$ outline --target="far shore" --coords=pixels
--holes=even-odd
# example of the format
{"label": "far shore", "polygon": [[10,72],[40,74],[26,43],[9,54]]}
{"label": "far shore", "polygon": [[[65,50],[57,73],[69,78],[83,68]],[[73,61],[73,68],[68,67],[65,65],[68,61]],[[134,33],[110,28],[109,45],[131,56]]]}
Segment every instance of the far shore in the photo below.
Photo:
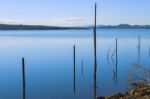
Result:
{"label": "far shore", "polygon": [[[70,27],[64,26],[52,26],[36,25],[20,25],[4,24],[0,24],[0,30],[84,30],[93,29],[93,26],[92,25],[88,26],[74,26]],[[150,29],[150,25],[131,25],[125,24],[121,24],[119,25],[97,25],[97,29]]]}

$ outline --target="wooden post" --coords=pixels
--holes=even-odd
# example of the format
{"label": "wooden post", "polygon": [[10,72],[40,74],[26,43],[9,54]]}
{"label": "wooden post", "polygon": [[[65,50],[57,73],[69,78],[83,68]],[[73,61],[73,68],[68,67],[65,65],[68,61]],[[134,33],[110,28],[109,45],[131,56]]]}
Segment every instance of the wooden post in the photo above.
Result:
{"label": "wooden post", "polygon": [[97,4],[95,2],[95,18],[94,22],[95,20],[94,24],[95,22],[94,27],[94,64],[96,70],[97,67],[97,55],[96,42],[96,16],[97,8]]}
{"label": "wooden post", "polygon": [[96,85],[97,71],[97,56],[96,43],[96,17],[97,13],[96,15],[97,9],[97,4],[95,2],[95,14],[94,27],[94,99],[96,99],[97,98],[96,93]]}
{"label": "wooden post", "polygon": [[25,62],[23,57],[22,60],[22,76],[23,88],[23,92],[22,90],[23,94],[22,98],[25,99],[26,99],[26,87],[25,74]]}
{"label": "wooden post", "polygon": [[74,95],[76,92],[76,73],[75,75],[76,71],[76,67],[75,69],[76,63],[76,49],[74,44],[73,49],[73,56],[74,68]]}

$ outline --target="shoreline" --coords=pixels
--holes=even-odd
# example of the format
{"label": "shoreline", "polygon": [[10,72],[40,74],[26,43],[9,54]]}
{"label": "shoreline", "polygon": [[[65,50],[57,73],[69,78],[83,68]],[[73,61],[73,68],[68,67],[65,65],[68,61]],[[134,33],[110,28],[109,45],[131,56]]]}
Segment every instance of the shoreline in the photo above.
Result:
{"label": "shoreline", "polygon": [[131,86],[133,86],[133,89],[132,90],[125,93],[126,94],[121,93],[117,93],[112,95],[112,96],[97,97],[97,99],[150,99],[150,84],[140,83],[131,83]]}

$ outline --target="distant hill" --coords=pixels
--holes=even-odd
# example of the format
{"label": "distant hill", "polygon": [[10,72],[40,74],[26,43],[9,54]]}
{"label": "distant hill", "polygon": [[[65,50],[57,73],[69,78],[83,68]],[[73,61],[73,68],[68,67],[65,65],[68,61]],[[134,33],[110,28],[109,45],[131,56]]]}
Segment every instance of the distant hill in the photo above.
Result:
{"label": "distant hill", "polygon": [[50,26],[36,25],[16,25],[4,24],[0,24],[0,30],[58,30],[62,29],[60,30],[65,29],[89,29],[86,27],[62,27],[54,26]]}
{"label": "distant hill", "polygon": [[96,27],[99,29],[150,29],[150,25],[133,25],[125,24],[122,24],[118,25],[100,25]]}
{"label": "distant hill", "polygon": [[[51,26],[36,25],[16,25],[4,24],[0,24],[0,30],[55,30],[70,29],[92,29],[93,27],[94,26],[89,26],[75,27],[65,27]],[[125,24],[122,24],[118,25],[99,25],[98,24],[97,29],[150,29],[150,25],[133,25]]]}

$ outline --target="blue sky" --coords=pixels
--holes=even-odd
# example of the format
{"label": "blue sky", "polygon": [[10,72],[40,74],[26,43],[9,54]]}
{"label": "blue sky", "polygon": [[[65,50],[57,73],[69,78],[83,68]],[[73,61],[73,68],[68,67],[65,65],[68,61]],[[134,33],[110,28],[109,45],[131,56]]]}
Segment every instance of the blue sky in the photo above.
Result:
{"label": "blue sky", "polygon": [[133,24],[137,24],[141,25],[150,24],[150,12],[149,14],[150,8],[150,0],[0,0],[0,23],[21,24],[31,24],[36,25],[34,24],[43,25],[48,25],[69,26],[76,26],[93,24],[94,10],[94,2],[97,2],[98,6],[98,16],[97,23],[100,24],[109,25],[107,24],[114,25],[124,23]]}

